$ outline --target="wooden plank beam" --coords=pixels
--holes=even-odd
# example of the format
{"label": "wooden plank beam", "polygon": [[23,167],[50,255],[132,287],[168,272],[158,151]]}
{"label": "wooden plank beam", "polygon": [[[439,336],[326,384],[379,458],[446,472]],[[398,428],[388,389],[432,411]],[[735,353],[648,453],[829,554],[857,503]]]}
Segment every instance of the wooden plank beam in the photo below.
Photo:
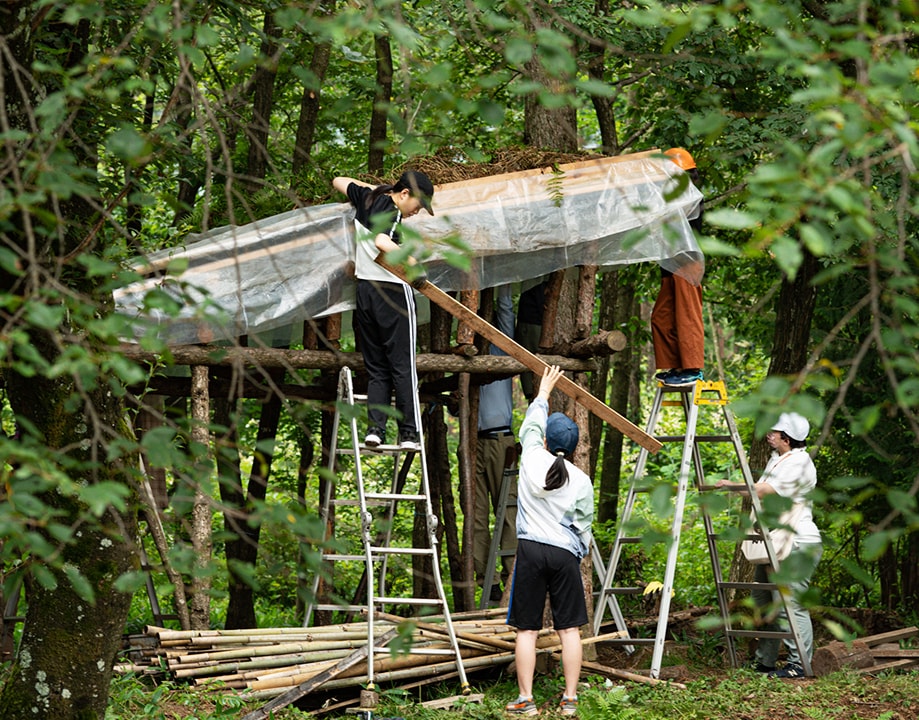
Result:
{"label": "wooden plank beam", "polygon": [[[485,321],[474,312],[428,281],[424,280],[414,282],[415,289],[459,320],[468,324],[479,334],[541,377],[548,364]],[[556,388],[582,405],[597,416],[652,453],[658,452],[662,448],[662,443],[617,413],[587,391],[563,375],[556,384]],[[409,282],[402,269],[385,263],[382,253],[375,258],[377,263],[404,281]]]}

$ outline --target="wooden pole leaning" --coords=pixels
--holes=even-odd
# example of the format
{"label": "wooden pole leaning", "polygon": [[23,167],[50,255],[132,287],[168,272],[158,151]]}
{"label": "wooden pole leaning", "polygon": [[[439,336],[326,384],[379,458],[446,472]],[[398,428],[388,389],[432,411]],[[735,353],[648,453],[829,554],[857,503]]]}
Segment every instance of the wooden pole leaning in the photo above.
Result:
{"label": "wooden pole leaning", "polygon": [[[397,277],[410,284],[420,293],[458,319],[471,327],[479,334],[532,371],[542,376],[548,364],[485,321],[474,312],[427,280],[416,280],[411,284],[402,268],[387,264],[381,252],[376,258],[376,262]],[[651,453],[656,453],[662,448],[662,443],[616,412],[586,390],[563,375],[558,380],[556,388],[579,403],[602,420],[608,423]]]}

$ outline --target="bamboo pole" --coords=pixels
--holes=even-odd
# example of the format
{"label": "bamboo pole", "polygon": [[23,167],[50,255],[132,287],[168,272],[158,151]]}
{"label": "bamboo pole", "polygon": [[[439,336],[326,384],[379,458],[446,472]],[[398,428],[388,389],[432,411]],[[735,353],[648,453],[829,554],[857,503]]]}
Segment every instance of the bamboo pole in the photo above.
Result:
{"label": "bamboo pole", "polygon": [[[333,667],[311,678],[295,688],[291,689],[263,707],[244,716],[241,720],[265,720],[274,710],[282,708],[296,701],[316,688],[367,657],[370,645],[366,645],[342,660]],[[398,630],[392,629],[381,638],[381,642],[396,636]]]}

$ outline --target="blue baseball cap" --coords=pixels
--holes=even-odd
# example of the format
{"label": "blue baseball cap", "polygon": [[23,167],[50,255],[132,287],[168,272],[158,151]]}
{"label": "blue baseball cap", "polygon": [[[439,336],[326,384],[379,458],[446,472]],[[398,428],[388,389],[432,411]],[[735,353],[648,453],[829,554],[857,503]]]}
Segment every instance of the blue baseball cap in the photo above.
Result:
{"label": "blue baseball cap", "polygon": [[579,441],[579,432],[577,424],[564,413],[556,412],[548,416],[546,427],[546,438],[548,450],[554,454],[562,450],[566,455],[572,455]]}

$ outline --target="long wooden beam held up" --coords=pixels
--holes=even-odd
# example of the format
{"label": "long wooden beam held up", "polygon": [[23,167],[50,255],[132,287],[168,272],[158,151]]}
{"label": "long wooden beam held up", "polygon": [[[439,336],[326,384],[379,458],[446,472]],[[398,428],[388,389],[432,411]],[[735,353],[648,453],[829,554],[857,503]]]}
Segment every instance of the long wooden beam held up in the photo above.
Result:
{"label": "long wooden beam held up", "polygon": [[[548,366],[545,362],[485,321],[474,312],[426,280],[416,280],[413,287],[439,306],[461,321],[468,324],[479,334],[534,372],[541,376]],[[652,453],[656,453],[662,448],[662,443],[632,423],[565,376],[561,376],[556,384],[556,388],[582,405],[597,416]],[[377,263],[404,281],[409,282],[403,269],[387,264],[382,253],[375,258]]]}

